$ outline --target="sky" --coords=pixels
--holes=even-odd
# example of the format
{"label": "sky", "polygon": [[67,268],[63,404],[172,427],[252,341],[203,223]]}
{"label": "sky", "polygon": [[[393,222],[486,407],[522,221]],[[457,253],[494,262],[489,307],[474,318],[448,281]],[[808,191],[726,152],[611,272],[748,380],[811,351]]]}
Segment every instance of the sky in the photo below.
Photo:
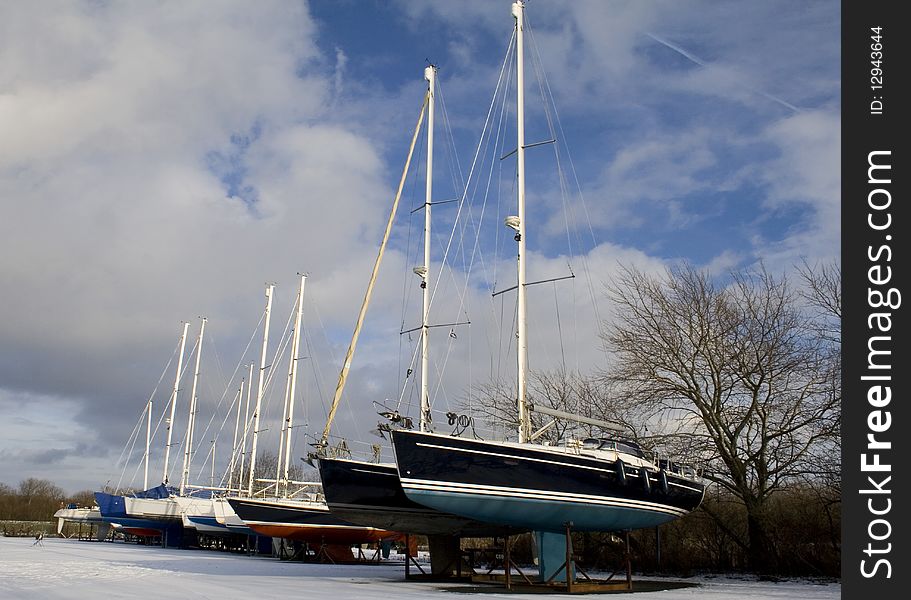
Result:
{"label": "sky", "polygon": [[[471,167],[514,27],[509,1],[282,1],[268,2],[7,2],[0,4],[0,480],[15,487],[25,477],[46,477],[69,492],[136,480],[138,442],[127,465],[121,456],[151,396],[157,424],[174,385],[175,353],[183,320],[191,322],[187,352],[194,346],[201,316],[208,319],[201,357],[196,478],[204,478],[203,454],[214,446],[220,472],[233,441],[235,394],[247,364],[259,361],[266,283],[276,284],[263,418],[278,422],[288,366],[281,338],[292,311],[300,273],[307,273],[295,451],[300,457],[322,426],[403,166],[426,86],[422,73],[429,62],[439,68],[434,164],[433,323],[472,323],[432,329],[432,394],[437,411],[457,410],[467,398],[467,383],[510,378],[512,294],[490,295],[514,284],[515,248],[502,220],[511,213],[512,158]],[[529,288],[530,367],[594,372],[607,364],[597,333],[610,314],[603,285],[622,264],[655,272],[684,259],[719,275],[762,262],[775,273],[840,255],[840,2],[562,1],[528,1],[526,142],[558,140],[529,150],[528,215],[529,281],[577,275],[575,279]],[[422,131],[334,432],[367,443],[378,418],[372,402],[405,407],[414,399],[413,335],[399,333],[420,323],[418,279],[409,271],[420,262],[424,165]],[[174,440],[183,439],[194,357],[185,358],[176,411]],[[502,157],[516,145],[507,105],[502,134],[487,150]],[[551,132],[538,89],[550,92],[559,122]],[[164,425],[153,439],[152,470],[160,478]],[[277,425],[265,425],[260,448],[277,449]],[[451,269],[439,270],[453,225],[459,225],[450,259]],[[485,187],[490,166],[508,182]],[[562,167],[569,192],[563,194],[556,166]]]}

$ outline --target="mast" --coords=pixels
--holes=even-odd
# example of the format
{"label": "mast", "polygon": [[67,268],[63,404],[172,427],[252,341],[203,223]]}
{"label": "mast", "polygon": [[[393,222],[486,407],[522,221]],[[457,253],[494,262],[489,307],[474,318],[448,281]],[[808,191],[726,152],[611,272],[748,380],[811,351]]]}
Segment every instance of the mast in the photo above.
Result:
{"label": "mast", "polygon": [[180,340],[180,347],[174,386],[170,401],[169,417],[167,423],[167,439],[165,449],[165,456],[162,480],[164,484],[168,484],[168,475],[170,460],[170,450],[172,442],[173,424],[181,374],[187,333],[190,322],[184,322],[182,333]]}
{"label": "mast", "polygon": [[149,489],[148,481],[149,473],[150,445],[151,437],[152,403],[152,399],[150,396],[147,407],[147,419],[146,436],[144,462],[144,485],[143,489],[145,490]]}
{"label": "mast", "polygon": [[[279,456],[279,466],[282,470],[281,477],[286,493],[288,485],[291,454],[291,431],[293,424],[294,402],[296,387],[297,371],[300,349],[300,332],[302,320],[302,313],[306,275],[301,275],[300,287],[298,296],[296,317],[292,342],[288,381],[288,388],[286,400],[286,420],[284,424],[282,436],[284,443],[284,456]],[[279,491],[278,474],[276,480],[276,496]]]}
{"label": "mast", "polygon": [[212,445],[211,456],[211,464],[210,483],[210,487],[215,487],[215,476],[216,444],[216,438],[210,441]]}
{"label": "mast", "polygon": [[523,0],[518,0],[512,6],[512,13],[516,20],[516,56],[517,74],[516,78],[517,96],[517,187],[518,221],[515,225],[515,239],[518,245],[517,268],[517,378],[518,440],[521,444],[527,440],[529,431],[526,401],[527,339],[526,314],[526,274],[525,257],[526,251],[525,228],[525,163],[524,120],[524,12],[525,6]]}
{"label": "mast", "polygon": [[[286,387],[283,402],[283,412],[280,423],[278,451],[276,456],[274,494],[276,498],[280,497],[280,480],[282,471],[286,436],[287,432],[287,424],[289,405],[289,394],[291,383],[292,364],[294,359],[293,338],[296,330],[292,329],[291,347],[289,352],[290,358],[286,383]],[[296,310],[296,300],[294,309]]]}
{"label": "mast", "polygon": [[237,446],[240,422],[241,406],[243,401],[245,381],[242,377],[236,398],[237,406],[236,417],[229,470],[228,489],[230,491],[234,483],[235,469],[237,465],[237,454],[238,446]]}
{"label": "mast", "polygon": [[273,284],[268,284],[266,288],[266,303],[264,323],[264,331],[260,365],[260,370],[257,388],[257,393],[256,402],[253,415],[253,426],[251,448],[251,453],[249,465],[248,495],[252,497],[255,473],[256,453],[262,400],[265,374],[270,320],[274,286]]}
{"label": "mast", "polygon": [[192,454],[193,438],[195,426],[195,420],[197,409],[197,390],[200,371],[200,365],[201,353],[207,319],[203,316],[201,323],[197,344],[194,374],[189,405],[188,423],[187,427],[183,466],[180,484],[180,495],[184,495],[185,489],[188,483],[190,464]]}
{"label": "mast", "polygon": [[361,307],[352,337],[345,357],[324,430],[320,440],[316,445],[319,448],[325,448],[328,443],[329,432],[340,402],[359,336],[388,239],[390,235],[394,219],[404,186],[416,142],[424,116],[427,99],[425,94],[418,121],[415,128],[406,161],[397,190],[381,244]]}
{"label": "mast", "polygon": [[433,159],[434,125],[434,92],[436,68],[431,64],[424,70],[425,78],[428,82],[427,101],[427,145],[426,172],[424,242],[424,258],[423,265],[418,273],[422,278],[421,286],[422,290],[421,381],[420,426],[420,431],[426,431],[430,428],[431,419],[429,389],[429,325],[428,321],[430,296],[429,282],[431,219]]}
{"label": "mast", "polygon": [[246,461],[247,438],[250,425],[250,407],[254,364],[251,360],[249,367],[249,372],[245,403],[243,437],[241,452],[241,458],[240,471],[238,479],[238,490],[244,481]]}

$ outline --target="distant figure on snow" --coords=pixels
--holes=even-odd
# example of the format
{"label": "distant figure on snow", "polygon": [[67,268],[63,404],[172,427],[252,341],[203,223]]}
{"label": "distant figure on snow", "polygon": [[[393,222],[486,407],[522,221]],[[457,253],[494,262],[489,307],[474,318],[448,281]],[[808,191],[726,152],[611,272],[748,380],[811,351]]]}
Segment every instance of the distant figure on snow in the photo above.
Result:
{"label": "distant figure on snow", "polygon": [[39,533],[35,535],[35,541],[32,546],[42,546],[43,548],[43,543],[42,541],[44,536],[43,532],[39,532]]}

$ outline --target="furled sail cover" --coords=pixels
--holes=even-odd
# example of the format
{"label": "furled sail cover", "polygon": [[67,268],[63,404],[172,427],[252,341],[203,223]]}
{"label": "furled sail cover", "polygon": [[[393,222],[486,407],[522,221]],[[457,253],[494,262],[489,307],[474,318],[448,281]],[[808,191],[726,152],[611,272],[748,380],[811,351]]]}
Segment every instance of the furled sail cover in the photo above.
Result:
{"label": "furled sail cover", "polygon": [[134,493],[133,496],[137,498],[158,499],[168,498],[171,492],[165,484],[161,484],[157,486],[144,491]]}

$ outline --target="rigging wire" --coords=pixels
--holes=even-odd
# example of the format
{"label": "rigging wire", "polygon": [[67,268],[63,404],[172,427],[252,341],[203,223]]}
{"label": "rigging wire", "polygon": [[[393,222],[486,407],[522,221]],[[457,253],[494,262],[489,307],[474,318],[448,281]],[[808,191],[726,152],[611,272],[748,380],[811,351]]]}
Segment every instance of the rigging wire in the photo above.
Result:
{"label": "rigging wire", "polygon": [[[409,272],[409,266],[419,261],[423,263],[423,257],[416,259],[423,244],[415,243],[412,247],[412,237],[414,229],[413,219],[408,219],[407,240],[403,264],[402,287],[402,306],[400,318],[400,331],[405,330],[406,315],[410,313],[410,300],[412,296],[408,291],[413,288],[408,283],[414,279]],[[421,161],[415,161],[409,171],[408,184],[410,188],[410,205],[414,208],[409,212],[413,214],[418,211],[417,200],[417,174],[420,168]],[[390,376],[396,379],[400,376],[405,345],[405,337],[399,334],[398,345],[398,359],[397,370]],[[429,125],[428,121],[421,129],[416,147],[426,146]],[[405,379],[402,385],[408,385],[410,374],[414,372],[414,354]],[[423,242],[423,229],[416,242]],[[408,343],[414,341],[409,334],[407,338]],[[399,382],[395,381],[393,385],[398,386]],[[399,404],[401,404],[402,395],[400,395]],[[415,353],[419,346],[415,345]],[[430,265],[424,265],[429,269]],[[427,200],[423,198],[422,203]],[[426,164],[426,157],[423,164]]]}
{"label": "rigging wire", "polygon": [[[231,380],[227,381],[221,396],[214,406],[210,417],[199,439],[207,439],[209,431],[215,419],[227,396],[229,390],[233,389],[232,382],[233,378],[239,369],[240,363],[238,363],[233,374]],[[214,336],[210,333],[207,340],[213,351],[219,374],[223,379],[223,374],[218,356],[217,347],[215,343]],[[230,407],[221,426],[214,435],[216,439],[221,433],[230,414]],[[213,388],[211,384],[211,380],[206,380],[207,387],[211,392]],[[190,457],[190,463],[191,465],[196,451],[192,451]],[[199,405],[197,402],[196,412],[198,415],[199,409]],[[206,464],[204,461],[202,469]],[[197,479],[199,478],[199,474],[197,474]]]}
{"label": "rigging wire", "polygon": [[[241,401],[239,388],[236,394],[235,392],[234,398],[228,407],[225,413],[225,418],[214,439],[217,439],[224,428],[227,421],[235,410],[235,406]],[[228,478],[232,460],[236,460],[238,455],[236,446],[232,446],[231,451],[228,455],[228,460],[221,478],[219,485],[224,485]],[[197,474],[197,480],[201,474],[202,467]]]}
{"label": "rigging wire", "polygon": [[[132,457],[135,444],[139,437],[138,433],[142,423],[145,419],[143,417],[146,411],[143,412],[133,429],[128,439],[127,444],[129,447],[127,454],[128,457]],[[127,467],[129,463],[127,462],[124,466],[121,476],[117,483],[116,490],[119,490]],[[139,468],[142,466],[142,461],[139,461],[136,469],[130,481],[132,483],[138,475]],[[124,449],[126,451],[126,445]]]}
{"label": "rigging wire", "polygon": [[[246,357],[249,351],[257,332],[265,317],[265,312],[263,311],[247,342],[230,378],[228,379],[221,397],[217,403],[211,417],[202,433],[201,439],[205,438],[215,417],[229,390],[233,388],[233,383],[242,365],[244,365]],[[208,335],[209,345],[213,347],[213,351],[219,373],[223,378],[223,373],[213,334]],[[216,438],[220,435],[231,412],[235,405],[233,400],[227,410],[225,419],[218,431]],[[233,456],[238,453],[238,448],[232,448],[230,456]],[[211,391],[211,381],[209,381],[209,387]]]}
{"label": "rigging wire", "polygon": [[[489,133],[485,136],[484,132],[489,132],[489,127],[500,92],[505,89],[508,76],[504,83],[504,73],[508,73],[508,67],[511,61],[514,33],[507,46],[507,52],[501,67],[496,87],[489,106],[480,138],[473,157],[466,184],[460,198],[455,223],[461,223],[463,210],[468,216],[467,220],[472,221],[472,210],[466,208],[466,200],[470,193],[471,185],[478,167],[486,162],[483,158],[479,161],[479,157],[485,156],[481,150],[490,147],[492,137]],[[472,258],[466,271],[462,288],[458,295],[460,309],[463,313],[467,302],[471,270],[475,255],[480,253],[480,227],[476,227],[472,254]],[[438,275],[431,297],[431,303],[440,286],[442,270],[445,266],[458,228],[453,226],[443,254]],[[488,196],[486,193],[479,221],[483,221],[484,210]],[[490,178],[489,176],[487,189],[489,192]],[[449,352],[453,342],[449,341]],[[459,243],[460,248],[463,243],[460,238]],[[497,127],[498,137],[501,128]],[[492,147],[497,148],[496,141]]]}
{"label": "rigging wire", "polygon": [[[593,249],[598,246],[592,225],[589,211],[573,160],[566,143],[566,135],[559,114],[556,110],[552,89],[546,74],[542,68],[539,80],[546,93],[546,97],[554,108],[553,115],[554,130],[553,136],[561,141],[565,150],[570,173],[574,184],[574,188],[578,193],[579,200],[584,216],[583,222],[587,225],[587,230]],[[579,258],[582,264],[582,268],[586,275],[585,279],[594,314],[599,336],[604,336],[604,322],[601,316],[591,270],[586,253],[580,253]],[[532,29],[530,37],[532,42],[531,46],[538,63],[542,63]],[[559,160],[559,145],[554,143],[554,150]],[[565,211],[570,214],[574,215],[571,205],[567,205]],[[562,176],[565,172],[561,166],[559,170]],[[559,132],[559,137],[555,134]],[[575,217],[572,222],[576,222]]]}
{"label": "rigging wire", "polygon": [[[466,208],[466,200],[470,191],[470,184],[477,169],[484,161],[479,162],[486,140],[489,145],[489,138],[482,135],[474,154],[468,176],[468,183],[462,189],[458,204],[458,208],[454,220],[454,224],[446,244],[431,294],[431,306],[443,279],[441,275],[447,263],[458,229],[455,224],[462,223],[463,212],[467,214],[470,221],[471,217],[471,210]],[[494,95],[489,106],[482,131],[488,131],[499,91],[503,87],[504,73],[509,62],[510,49],[513,45],[512,38],[507,46],[507,56],[501,68]],[[401,407],[409,387],[415,385],[410,377],[417,354],[417,345],[412,356],[407,374],[401,388],[399,398],[397,402],[397,411]],[[460,312],[464,312],[470,280],[470,268],[464,279],[464,283],[458,295]],[[472,257],[480,250],[479,238],[480,234],[480,227],[476,227],[476,233]],[[443,113],[444,123],[449,124],[444,107]],[[451,337],[447,352],[447,359],[452,347]],[[462,247],[462,242],[459,238],[457,247]],[[461,177],[461,168],[458,167],[459,177]]]}
{"label": "rigging wire", "polygon": [[[146,404],[146,408],[142,412],[143,416],[147,409],[147,408],[157,392],[162,381],[179,349],[179,341],[163,369],[158,381],[152,391]],[[126,471],[128,465],[128,462],[124,464],[116,489],[119,489]],[[164,415],[163,413],[155,428],[151,437],[153,439],[158,430]],[[122,451],[120,456],[115,463],[115,465],[119,464],[124,458],[124,452]],[[134,481],[138,473],[138,466],[133,476],[130,482]],[[142,420],[142,415],[140,418],[140,424]],[[151,447],[149,452],[151,455]],[[140,426],[137,423],[137,428]],[[131,434],[131,436],[135,434]]]}
{"label": "rigging wire", "polygon": [[554,300],[556,319],[558,330],[558,337],[560,344],[560,349],[562,372],[566,373],[566,361],[562,328],[559,306],[559,301],[556,286],[556,280],[552,284],[554,295]]}

